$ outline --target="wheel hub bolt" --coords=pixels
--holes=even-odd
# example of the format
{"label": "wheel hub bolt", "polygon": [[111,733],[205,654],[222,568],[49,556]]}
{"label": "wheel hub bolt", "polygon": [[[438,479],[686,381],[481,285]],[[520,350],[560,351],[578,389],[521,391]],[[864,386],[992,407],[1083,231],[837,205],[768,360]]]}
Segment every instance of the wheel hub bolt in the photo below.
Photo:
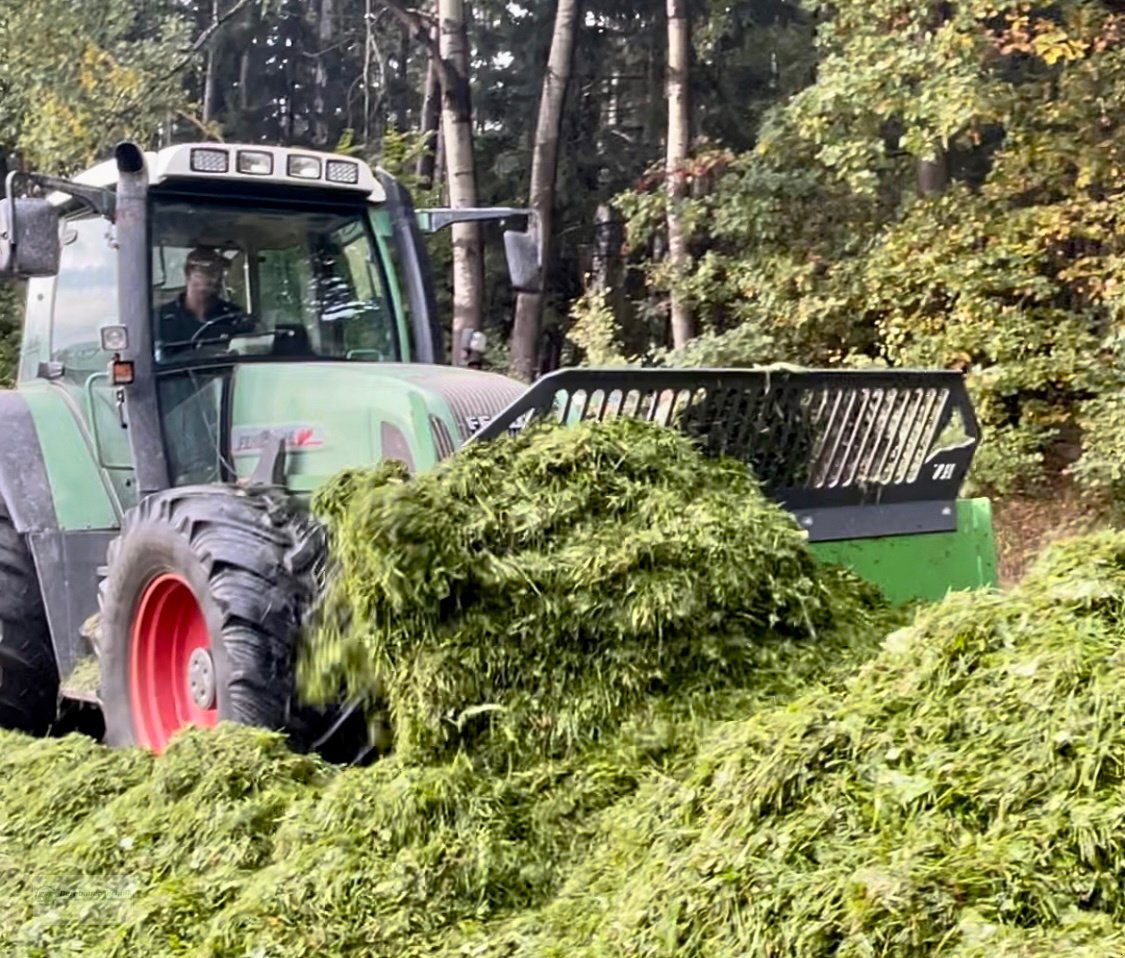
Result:
{"label": "wheel hub bolt", "polygon": [[191,696],[196,705],[203,709],[211,709],[215,707],[215,683],[213,662],[209,650],[202,648],[197,648],[192,652],[188,666],[188,683]]}

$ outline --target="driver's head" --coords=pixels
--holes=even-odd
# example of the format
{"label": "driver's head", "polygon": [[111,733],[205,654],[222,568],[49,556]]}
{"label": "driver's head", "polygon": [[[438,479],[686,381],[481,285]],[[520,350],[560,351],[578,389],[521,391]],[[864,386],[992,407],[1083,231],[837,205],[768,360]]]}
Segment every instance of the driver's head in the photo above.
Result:
{"label": "driver's head", "polygon": [[192,250],[186,258],[185,266],[186,292],[189,299],[210,302],[217,298],[222,287],[223,277],[229,264],[220,253],[212,248],[200,246]]}

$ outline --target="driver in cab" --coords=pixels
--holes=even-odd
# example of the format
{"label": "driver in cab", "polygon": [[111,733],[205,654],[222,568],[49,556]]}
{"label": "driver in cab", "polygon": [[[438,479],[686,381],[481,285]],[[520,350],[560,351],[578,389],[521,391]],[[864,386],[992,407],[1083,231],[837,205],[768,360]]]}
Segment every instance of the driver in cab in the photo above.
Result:
{"label": "driver in cab", "polygon": [[230,263],[214,248],[200,246],[190,251],[185,262],[185,290],[175,298],[158,309],[157,319],[158,339],[164,351],[176,347],[187,348],[194,344],[194,339],[208,326],[207,336],[221,336],[247,331],[250,319],[238,305],[220,297],[225,275]]}

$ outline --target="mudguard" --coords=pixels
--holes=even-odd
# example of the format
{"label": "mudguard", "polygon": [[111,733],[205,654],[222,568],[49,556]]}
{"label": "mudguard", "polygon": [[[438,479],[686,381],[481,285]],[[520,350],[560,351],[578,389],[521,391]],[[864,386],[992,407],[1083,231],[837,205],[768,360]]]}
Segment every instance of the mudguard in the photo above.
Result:
{"label": "mudguard", "polygon": [[[106,549],[116,526],[107,494],[98,495],[100,484],[92,457],[88,462],[75,455],[75,446],[67,443],[65,431],[54,446],[54,476],[77,487],[68,491],[70,502],[82,502],[85,522],[61,523],[51,482],[52,470],[28,400],[18,391],[0,391],[0,492],[18,532],[26,538],[35,563],[60,676],[65,680],[81,656],[87,651],[81,632],[83,622],[97,610],[97,567],[105,562]],[[45,408],[59,409],[59,421],[75,431],[79,428],[67,412],[46,402]],[[65,457],[71,469],[84,466],[84,471],[60,474],[60,461]],[[32,395],[33,400],[45,405],[44,395]],[[92,475],[99,485],[88,482]]]}

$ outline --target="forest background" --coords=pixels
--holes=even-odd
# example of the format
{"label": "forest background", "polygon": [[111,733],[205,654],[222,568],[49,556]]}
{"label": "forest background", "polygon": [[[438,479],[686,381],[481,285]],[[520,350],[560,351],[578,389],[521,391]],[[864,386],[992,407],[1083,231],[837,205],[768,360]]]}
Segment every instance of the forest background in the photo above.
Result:
{"label": "forest background", "polygon": [[[1084,516],[1125,494],[1125,1],[1065,0],[1043,5],[1007,0],[416,0],[0,0],[0,166],[73,175],[127,134],[152,147],[199,139],[315,147],[358,155],[403,177],[420,205],[532,205],[538,212],[548,262],[542,289],[515,294],[508,284],[498,226],[464,226],[433,244],[451,344],[468,328],[488,334],[488,364],[526,379],[574,363],[891,365],[965,370],[986,436],[972,475],[973,488],[1015,502],[1075,503]],[[0,377],[10,374],[18,340],[18,290],[0,298]]]}

